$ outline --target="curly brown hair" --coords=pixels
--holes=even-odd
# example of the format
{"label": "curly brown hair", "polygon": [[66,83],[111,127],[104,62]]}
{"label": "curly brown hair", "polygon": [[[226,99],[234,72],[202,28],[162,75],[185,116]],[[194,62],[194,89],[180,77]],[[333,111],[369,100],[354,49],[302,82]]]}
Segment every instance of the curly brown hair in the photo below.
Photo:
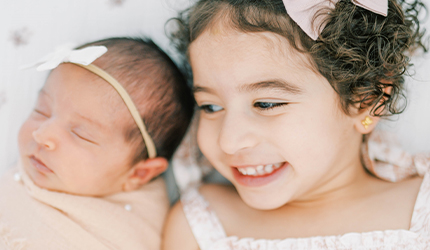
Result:
{"label": "curly brown hair", "polygon": [[312,65],[327,79],[340,97],[342,108],[346,114],[351,114],[351,107],[360,110],[371,108],[371,114],[377,116],[385,116],[401,113],[406,106],[405,96],[403,92],[404,76],[410,64],[409,54],[420,48],[427,53],[427,48],[422,41],[425,31],[421,29],[418,17],[419,12],[427,9],[421,1],[389,0],[388,13],[387,18],[356,6],[351,0],[342,0],[338,2],[333,10],[322,10],[317,13],[318,18],[322,17],[326,25],[316,41],[308,37],[288,15],[282,0],[199,0],[190,8],[180,13],[178,17],[173,19],[177,25],[176,30],[171,33],[172,41],[187,61],[189,45],[200,36],[204,31],[220,21],[241,32],[273,32],[287,39],[291,46],[300,52],[310,55]]}

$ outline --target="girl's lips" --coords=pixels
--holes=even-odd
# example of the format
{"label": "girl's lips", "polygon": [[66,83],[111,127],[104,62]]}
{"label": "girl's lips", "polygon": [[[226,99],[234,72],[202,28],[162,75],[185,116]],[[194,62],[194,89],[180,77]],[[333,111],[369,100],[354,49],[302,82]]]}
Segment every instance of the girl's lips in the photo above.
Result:
{"label": "girl's lips", "polygon": [[287,170],[289,166],[289,162],[284,162],[280,167],[274,170],[269,174],[253,176],[251,175],[244,175],[235,167],[232,168],[233,175],[236,181],[240,184],[244,186],[253,187],[257,187],[265,185],[273,181],[281,176]]}
{"label": "girl's lips", "polygon": [[33,155],[33,156],[30,157],[30,161],[31,163],[39,172],[44,173],[52,173],[54,172],[50,169],[41,161]]}

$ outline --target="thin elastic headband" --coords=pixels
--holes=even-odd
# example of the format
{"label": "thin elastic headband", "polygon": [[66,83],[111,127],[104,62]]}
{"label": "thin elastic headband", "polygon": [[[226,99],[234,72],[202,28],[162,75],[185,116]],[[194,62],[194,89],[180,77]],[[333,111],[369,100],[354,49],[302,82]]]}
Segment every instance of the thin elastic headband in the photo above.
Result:
{"label": "thin elastic headband", "polygon": [[141,117],[134,103],[129,95],[122,85],[113,77],[105,71],[98,67],[92,64],[86,65],[76,63],[72,63],[84,68],[99,76],[109,83],[116,90],[123,100],[132,116],[139,129],[141,133],[146,146],[149,158],[155,158],[157,154],[156,149],[154,143],[152,139],[148,133]]}

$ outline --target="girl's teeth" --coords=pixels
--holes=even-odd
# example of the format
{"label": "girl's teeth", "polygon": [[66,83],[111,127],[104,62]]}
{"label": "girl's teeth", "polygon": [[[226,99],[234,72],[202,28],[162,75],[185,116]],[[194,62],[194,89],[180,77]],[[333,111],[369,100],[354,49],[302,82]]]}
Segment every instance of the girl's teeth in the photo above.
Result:
{"label": "girl's teeth", "polygon": [[258,165],[260,166],[257,166],[256,170],[259,175],[261,175],[265,174],[264,167],[263,165]]}
{"label": "girl's teeth", "polygon": [[238,170],[241,174],[246,175],[247,174],[246,170],[242,168],[238,168]]}
{"label": "girl's teeth", "polygon": [[276,169],[283,165],[283,163],[278,163],[274,164],[275,168]]}
{"label": "girl's teeth", "polygon": [[265,167],[265,172],[270,173],[274,172],[273,171],[273,165],[271,164],[267,165]]}
{"label": "girl's teeth", "polygon": [[238,171],[243,175],[254,176],[259,176],[269,174],[273,172],[276,169],[280,168],[284,163],[275,163],[277,164],[259,165],[255,167],[239,168],[238,167]]}
{"label": "girl's teeth", "polygon": [[247,167],[246,170],[247,175],[256,175],[256,172],[255,168],[249,167]]}

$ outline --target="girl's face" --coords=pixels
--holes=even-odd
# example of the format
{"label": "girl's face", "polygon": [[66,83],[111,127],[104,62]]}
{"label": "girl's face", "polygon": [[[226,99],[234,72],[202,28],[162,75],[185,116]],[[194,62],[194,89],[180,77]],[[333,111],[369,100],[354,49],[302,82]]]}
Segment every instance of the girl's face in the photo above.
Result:
{"label": "girl's face", "polygon": [[204,32],[190,47],[190,59],[194,77],[194,91],[196,100],[201,110],[198,132],[198,143],[203,153],[218,171],[233,183],[241,197],[249,206],[259,209],[273,209],[293,201],[304,201],[316,199],[325,193],[342,186],[354,179],[358,168],[362,170],[359,153],[362,136],[355,128],[360,121],[358,117],[350,117],[342,112],[338,97],[326,79],[309,66],[309,59],[290,48],[285,39],[273,33],[246,33],[237,32],[225,27],[221,28],[215,27]]}
{"label": "girl's face", "polygon": [[19,134],[19,145],[22,165],[24,169],[37,186],[51,190],[75,194],[98,196],[121,191],[123,183],[131,169],[130,158],[134,147],[125,141],[124,128],[133,123],[126,107],[110,85],[97,77],[87,70],[73,64],[63,64],[52,71],[39,95],[37,103],[33,111],[21,128]]}

